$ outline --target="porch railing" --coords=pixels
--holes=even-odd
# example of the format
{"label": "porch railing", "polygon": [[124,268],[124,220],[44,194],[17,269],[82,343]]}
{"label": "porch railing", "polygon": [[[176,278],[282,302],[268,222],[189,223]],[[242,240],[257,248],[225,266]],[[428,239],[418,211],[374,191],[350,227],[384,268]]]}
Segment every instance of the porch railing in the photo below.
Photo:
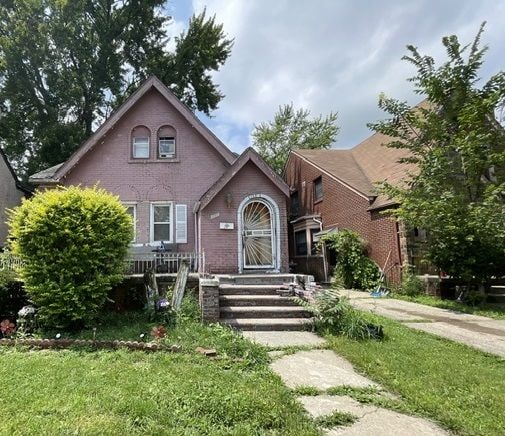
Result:
{"label": "porch railing", "polygon": [[[189,264],[189,272],[194,273],[201,273],[205,272],[205,255],[203,252],[199,253],[195,252],[168,252],[166,253],[156,253],[130,254],[125,261],[125,271],[127,275],[138,274],[144,274],[148,269],[153,269],[158,273],[177,273],[182,262],[185,261]],[[21,266],[23,262],[20,258],[8,252],[0,253],[0,271],[15,271],[17,267]]]}
{"label": "porch railing", "polygon": [[0,270],[9,271],[14,271],[17,267],[22,265],[22,260],[18,257],[8,252],[3,252],[5,253],[0,253]]}
{"label": "porch railing", "polygon": [[126,275],[143,274],[151,268],[158,273],[177,273],[183,261],[188,263],[190,273],[201,273],[205,272],[205,254],[202,252],[164,252],[160,253],[130,254],[126,261]]}

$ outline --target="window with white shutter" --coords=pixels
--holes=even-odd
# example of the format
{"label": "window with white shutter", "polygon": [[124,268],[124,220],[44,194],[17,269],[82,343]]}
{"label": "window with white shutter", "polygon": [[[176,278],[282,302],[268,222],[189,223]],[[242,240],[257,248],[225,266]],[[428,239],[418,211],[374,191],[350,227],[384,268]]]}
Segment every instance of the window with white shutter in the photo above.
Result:
{"label": "window with white shutter", "polygon": [[187,243],[187,205],[183,204],[176,204],[176,243]]}
{"label": "window with white shutter", "polygon": [[172,224],[173,217],[172,202],[155,202],[151,204],[151,232],[150,230],[151,238],[151,242],[158,243],[161,241],[164,242],[172,243],[172,236],[173,222]]}

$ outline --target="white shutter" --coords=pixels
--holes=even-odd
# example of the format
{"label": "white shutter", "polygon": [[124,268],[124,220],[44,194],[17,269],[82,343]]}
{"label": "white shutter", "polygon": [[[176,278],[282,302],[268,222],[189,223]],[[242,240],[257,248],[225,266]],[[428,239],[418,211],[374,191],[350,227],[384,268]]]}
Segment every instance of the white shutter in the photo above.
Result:
{"label": "white shutter", "polygon": [[176,214],[175,212],[176,218],[176,243],[187,243],[187,205],[183,204],[177,204],[176,207]]}

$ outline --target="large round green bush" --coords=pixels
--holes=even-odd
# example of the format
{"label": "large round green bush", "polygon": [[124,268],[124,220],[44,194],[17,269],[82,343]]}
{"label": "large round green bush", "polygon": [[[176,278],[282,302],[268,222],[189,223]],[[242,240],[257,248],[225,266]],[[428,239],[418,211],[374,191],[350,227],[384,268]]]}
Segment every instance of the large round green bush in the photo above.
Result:
{"label": "large round green bush", "polygon": [[93,317],[103,305],[112,286],[123,278],[124,261],[132,236],[132,221],[118,198],[101,189],[70,187],[39,192],[11,211],[9,222],[10,229],[9,242],[11,250],[25,262],[20,271],[28,295],[39,310],[39,320],[44,326],[64,328],[76,327]]}
{"label": "large round green bush", "polygon": [[330,233],[321,238],[321,244],[326,243],[328,248],[335,251],[337,259],[337,264],[335,270],[335,275],[337,280],[342,282],[343,287],[365,290],[370,290],[377,286],[378,280],[380,276],[380,270],[377,264],[366,255],[366,243],[358,233],[347,229],[343,229],[335,233]]}

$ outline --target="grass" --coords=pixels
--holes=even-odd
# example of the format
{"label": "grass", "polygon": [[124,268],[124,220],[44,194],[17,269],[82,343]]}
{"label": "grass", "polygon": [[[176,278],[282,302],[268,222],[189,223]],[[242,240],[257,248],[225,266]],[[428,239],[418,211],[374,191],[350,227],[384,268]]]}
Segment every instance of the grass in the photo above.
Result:
{"label": "grass", "polygon": [[409,296],[398,294],[393,294],[392,298],[413,302],[430,306],[466,313],[498,319],[505,320],[505,307],[496,305],[483,303],[483,304],[476,306],[471,306],[452,300],[442,300],[439,298],[426,295],[413,296]]}
{"label": "grass", "polygon": [[[41,351],[11,348],[0,349],[0,390],[3,394],[0,412],[0,434],[97,434],[244,435],[283,434],[312,435],[319,434],[316,426],[295,400],[294,396],[270,370],[266,350],[255,345],[225,327],[200,325],[187,311],[174,328],[170,330],[165,342],[181,344],[182,353],[147,353],[123,350],[90,352],[81,350]],[[128,314],[124,316],[109,315],[96,325],[96,339],[138,339],[141,332],[147,333],[155,323],[147,322],[142,314]],[[217,359],[210,359],[194,352],[196,346],[216,348],[218,355]],[[91,327],[71,336],[63,332],[61,336],[92,337],[94,331]]]}
{"label": "grass", "polygon": [[398,322],[374,315],[374,322],[379,321],[384,327],[386,338],[382,341],[354,341],[343,337],[327,336],[329,347],[352,362],[356,368],[392,392],[400,395],[401,399],[393,402],[391,407],[428,417],[439,422],[445,427],[462,435],[490,435],[505,434],[505,418],[503,414],[503,404],[505,388],[505,360],[486,354],[463,345],[405,327]]}
{"label": "grass", "polygon": [[314,421],[318,426],[326,429],[330,429],[339,426],[345,426],[353,424],[358,418],[351,414],[344,412],[336,411],[328,415],[326,415],[315,418]]}
{"label": "grass", "polygon": [[317,396],[324,393],[325,392],[313,386],[297,386],[297,387],[293,389],[293,391],[296,395],[303,396]]}

